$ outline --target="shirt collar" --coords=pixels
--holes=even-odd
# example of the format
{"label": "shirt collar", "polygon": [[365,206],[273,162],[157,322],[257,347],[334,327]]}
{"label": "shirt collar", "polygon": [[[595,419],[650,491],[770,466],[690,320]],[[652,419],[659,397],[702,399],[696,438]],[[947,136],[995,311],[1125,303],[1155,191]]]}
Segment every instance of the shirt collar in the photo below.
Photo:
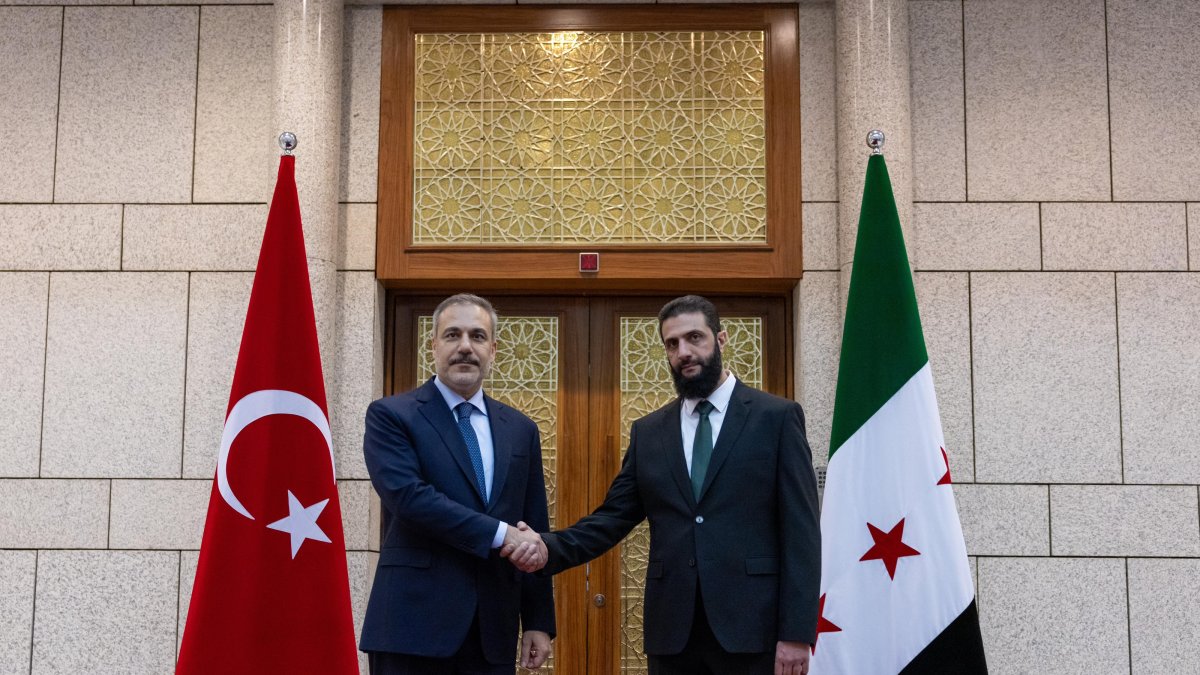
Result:
{"label": "shirt collar", "polygon": [[483,388],[479,388],[470,399],[466,399],[452,390],[435,376],[434,383],[452,412],[459,404],[465,401],[469,402],[482,414],[487,417],[487,409],[484,400]]}
{"label": "shirt collar", "polygon": [[717,412],[724,413],[728,406],[737,380],[733,374],[729,373],[724,382],[720,385],[704,399],[693,399],[691,398],[683,400],[683,407],[685,414],[691,416],[694,412],[696,407],[701,400],[707,400],[712,404]]}

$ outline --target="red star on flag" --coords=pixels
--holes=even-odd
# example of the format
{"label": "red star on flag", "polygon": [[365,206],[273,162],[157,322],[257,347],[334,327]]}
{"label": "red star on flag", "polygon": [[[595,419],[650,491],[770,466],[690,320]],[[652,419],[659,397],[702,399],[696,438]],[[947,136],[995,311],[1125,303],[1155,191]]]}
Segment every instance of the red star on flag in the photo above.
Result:
{"label": "red star on flag", "polygon": [[940,447],[940,449],[946,469],[945,474],[941,477],[937,483],[937,485],[951,484],[952,481],[948,463],[948,457],[944,447]]}
{"label": "red star on flag", "polygon": [[826,600],[826,594],[822,594],[819,600],[819,609],[818,622],[816,628],[816,636],[813,644],[811,648],[812,653],[815,655],[816,643],[819,639],[820,634],[826,632],[841,632],[842,629],[824,617],[823,612]]}
{"label": "red star on flag", "polygon": [[899,558],[920,555],[920,552],[903,543],[902,539],[904,524],[903,518],[887,533],[869,523],[867,525],[875,544],[863,555],[860,561],[877,560],[882,560],[888,572],[890,578],[894,579],[895,572]]}

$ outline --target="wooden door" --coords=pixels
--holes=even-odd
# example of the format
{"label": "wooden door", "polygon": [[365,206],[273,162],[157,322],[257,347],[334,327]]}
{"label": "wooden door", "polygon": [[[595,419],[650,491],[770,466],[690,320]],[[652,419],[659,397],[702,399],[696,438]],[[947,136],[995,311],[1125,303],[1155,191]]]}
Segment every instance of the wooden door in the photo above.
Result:
{"label": "wooden door", "polygon": [[[566,528],[601,503],[625,451],[630,422],[670,401],[675,396],[657,328],[657,312],[670,297],[493,296],[489,296],[500,315],[497,359],[485,387],[488,394],[525,412],[540,426],[552,528]],[[646,673],[646,663],[641,651],[641,607],[648,534],[644,523],[612,551],[592,562],[554,577],[558,630],[552,665],[542,670],[562,674]],[[792,385],[791,329],[786,297],[710,297],[719,307],[730,340],[723,355],[726,366],[745,383],[782,395],[789,395]],[[386,388],[389,393],[407,390],[433,375],[429,345],[432,311],[444,296],[393,296],[390,303]]]}

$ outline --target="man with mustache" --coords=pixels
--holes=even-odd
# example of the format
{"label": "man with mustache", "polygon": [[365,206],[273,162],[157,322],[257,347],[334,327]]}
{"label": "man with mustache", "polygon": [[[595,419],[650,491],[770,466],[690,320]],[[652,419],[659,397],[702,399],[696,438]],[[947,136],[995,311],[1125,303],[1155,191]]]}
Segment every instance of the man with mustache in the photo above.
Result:
{"label": "man with mustache", "polygon": [[555,625],[551,580],[517,572],[498,555],[502,546],[511,551],[523,540],[540,541],[524,524],[543,530],[549,525],[538,427],[527,416],[485,395],[482,386],[496,354],[496,311],[486,299],[463,293],[447,298],[434,310],[431,347],[437,375],[415,390],[374,401],[367,410],[364,450],[368,471],[388,517],[360,643],[374,675],[442,674],[511,675],[515,672],[514,652],[521,624],[520,660],[523,667],[537,669],[550,654]]}
{"label": "man with mustache", "polygon": [[800,405],[746,386],[722,366],[721,353],[728,339],[715,308],[707,299],[692,295],[671,300],[659,313],[659,328],[679,399],[634,422],[622,467],[601,505],[570,528],[543,535],[543,544],[521,543],[509,558],[520,569],[537,570],[549,556],[542,573],[555,573],[592,560],[615,545],[643,520],[649,518],[651,538],[645,585],[644,642],[651,675],[748,674],[804,675],[816,634],[820,564],[820,537],[815,478]]}

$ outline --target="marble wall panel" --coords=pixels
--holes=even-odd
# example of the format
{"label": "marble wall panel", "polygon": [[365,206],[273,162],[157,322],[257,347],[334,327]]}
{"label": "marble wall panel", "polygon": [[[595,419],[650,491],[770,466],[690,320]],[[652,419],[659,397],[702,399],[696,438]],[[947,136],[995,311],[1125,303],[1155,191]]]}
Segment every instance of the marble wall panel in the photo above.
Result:
{"label": "marble wall panel", "polygon": [[197,81],[194,202],[263,202],[269,199],[273,182],[273,156],[278,154],[277,136],[280,132],[271,126],[274,114],[273,79],[274,60],[272,36],[276,14],[270,4],[250,7],[212,6],[201,7]]}
{"label": "marble wall panel", "polygon": [[1195,394],[1200,385],[1200,352],[1196,347],[1196,336],[1200,331],[1200,274],[1117,274],[1118,321],[1120,336],[1122,420],[1124,471],[1126,483],[1200,483],[1200,454],[1196,450],[1195,438],[1200,438],[1200,403]]}
{"label": "marble wall panel", "polygon": [[1104,0],[1062,0],[1050,3],[1039,0],[996,0],[964,3],[968,199],[985,201],[1106,200],[1111,198],[1109,160]]}
{"label": "marble wall panel", "polygon": [[39,470],[41,437],[42,401],[45,361],[47,299],[49,274],[44,273],[0,273],[0,357],[0,402],[0,450],[0,477],[37,476]]}
{"label": "marble wall panel", "polygon": [[164,673],[174,669],[179,562],[179,552],[113,551],[43,551],[39,555],[32,665],[33,673]]}
{"label": "marble wall panel", "polygon": [[59,273],[51,275],[50,286],[41,475],[49,477],[178,477],[180,473],[183,423],[183,399],[188,293],[188,275],[184,273]]}
{"label": "marble wall panel", "polygon": [[191,201],[196,91],[196,75],[199,7],[83,7],[66,9],[64,21],[55,197],[59,202],[97,202],[178,203]]}
{"label": "marble wall panel", "polygon": [[62,25],[62,10],[57,8],[0,7],[0,63],[6,64],[0,71],[0,120],[5,120],[0,126],[0,202],[50,202],[53,197]]}
{"label": "marble wall panel", "polygon": [[1188,140],[1196,128],[1196,111],[1200,106],[1200,84],[1194,74],[1200,67],[1200,48],[1195,39],[1195,27],[1200,24],[1200,4],[1186,0],[1160,0],[1153,2],[1134,0],[1108,0],[1106,4],[1112,147],[1113,197],[1118,200],[1200,200],[1200,166],[1195,163]]}
{"label": "marble wall panel", "polygon": [[976,480],[984,482],[1120,482],[1121,478],[1115,299],[1113,275],[1098,273],[1012,273],[972,273],[972,326],[975,403]]}

